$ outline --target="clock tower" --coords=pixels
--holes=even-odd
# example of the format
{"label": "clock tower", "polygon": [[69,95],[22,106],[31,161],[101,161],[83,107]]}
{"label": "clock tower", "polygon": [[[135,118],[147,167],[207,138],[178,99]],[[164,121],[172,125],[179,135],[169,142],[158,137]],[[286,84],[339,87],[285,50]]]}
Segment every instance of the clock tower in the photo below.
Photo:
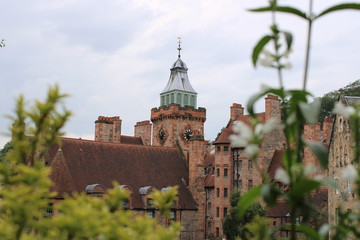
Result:
{"label": "clock tower", "polygon": [[188,160],[190,142],[194,135],[204,137],[204,123],[206,119],[206,108],[197,107],[197,94],[191,85],[187,73],[188,69],[181,57],[180,53],[181,49],[179,40],[178,52],[179,50],[178,58],[172,66],[170,70],[170,78],[165,88],[160,94],[160,107],[151,109],[151,120],[153,124],[153,145],[170,147],[179,146],[183,151],[186,159]]}
{"label": "clock tower", "polygon": [[165,88],[160,94],[160,107],[151,109],[151,119],[153,126],[152,142],[154,146],[175,147],[180,147],[189,170],[189,180],[187,184],[195,199],[198,207],[197,212],[197,220],[192,223],[196,231],[196,239],[204,239],[205,231],[205,200],[206,198],[204,189],[204,170],[205,148],[206,143],[204,140],[204,123],[206,120],[206,108],[197,107],[197,94],[191,85],[187,73],[188,69],[180,55],[181,48],[179,37],[178,58],[172,66],[169,80]]}

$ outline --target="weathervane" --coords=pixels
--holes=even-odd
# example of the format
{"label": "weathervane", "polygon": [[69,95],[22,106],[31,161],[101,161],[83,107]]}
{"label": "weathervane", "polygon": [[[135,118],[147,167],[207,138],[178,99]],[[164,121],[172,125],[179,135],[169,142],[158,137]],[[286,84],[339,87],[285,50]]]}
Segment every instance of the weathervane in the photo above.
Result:
{"label": "weathervane", "polygon": [[181,55],[180,54],[181,49],[182,51],[181,44],[181,37],[179,36],[177,37],[178,41],[178,46],[177,50],[179,51],[178,57],[179,59]]}

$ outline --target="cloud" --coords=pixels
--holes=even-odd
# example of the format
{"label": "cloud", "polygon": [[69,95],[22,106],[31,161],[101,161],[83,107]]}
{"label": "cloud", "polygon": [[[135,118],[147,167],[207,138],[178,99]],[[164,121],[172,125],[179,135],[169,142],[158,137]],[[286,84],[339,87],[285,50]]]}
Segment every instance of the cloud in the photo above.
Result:
{"label": "cloud", "polygon": [[[182,36],[182,58],[189,67],[190,81],[198,93],[198,106],[207,107],[206,138],[213,140],[222,127],[227,123],[229,115],[229,106],[234,102],[245,104],[250,95],[258,90],[261,83],[277,87],[276,72],[261,67],[254,69],[250,63],[251,49],[259,38],[268,32],[270,17],[268,13],[252,13],[245,10],[266,4],[266,2],[227,0],[222,1],[208,0],[191,1],[163,0],[136,0],[130,1],[122,0],[101,2],[92,0],[61,0],[47,1],[43,0],[25,1],[14,0],[5,2],[2,6],[6,10],[0,17],[1,28],[0,37],[6,39],[7,47],[0,49],[1,84],[0,93],[0,115],[11,113],[15,96],[23,92],[27,99],[42,99],[49,84],[59,83],[63,92],[68,92],[72,96],[66,100],[67,107],[73,111],[73,116],[66,127],[67,135],[76,137],[89,136],[94,132],[94,122],[99,115],[115,116],[120,115],[123,120],[123,134],[132,135],[135,122],[150,118],[150,108],[159,106],[159,94],[168,82],[170,65],[177,59],[177,36]],[[353,11],[332,14],[315,23],[312,46],[309,89],[318,96],[347,84],[359,78],[358,63],[360,35],[358,31],[360,23],[352,20],[358,18],[358,13]],[[286,87],[301,87],[305,41],[306,23],[299,18],[279,13],[277,17],[283,30],[291,30],[295,37],[292,61],[293,69],[284,73]],[[314,8],[316,12],[342,1],[338,0],[315,2]],[[10,124],[8,120],[0,118],[0,131],[5,131]],[[296,0],[289,3],[307,10],[306,1]],[[260,103],[259,111],[263,110]]]}

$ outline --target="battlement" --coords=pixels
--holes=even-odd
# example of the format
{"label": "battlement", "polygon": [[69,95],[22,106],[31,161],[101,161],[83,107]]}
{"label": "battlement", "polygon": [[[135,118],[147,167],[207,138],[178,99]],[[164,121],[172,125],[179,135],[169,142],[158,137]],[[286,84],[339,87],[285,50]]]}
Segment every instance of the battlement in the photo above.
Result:
{"label": "battlement", "polygon": [[117,120],[120,120],[121,122],[120,116],[108,117],[103,116],[99,116],[97,120],[96,119],[95,123],[101,123],[99,122],[106,123],[110,123],[110,124]]}
{"label": "battlement", "polygon": [[171,104],[173,105],[166,106],[162,106],[158,108],[153,108],[151,111],[151,121],[153,122],[160,119],[167,118],[174,118],[176,119],[181,117],[182,118],[196,119],[201,120],[204,122],[206,121],[206,109],[201,107],[197,109],[194,108],[190,106],[181,107],[180,105],[176,104]]}

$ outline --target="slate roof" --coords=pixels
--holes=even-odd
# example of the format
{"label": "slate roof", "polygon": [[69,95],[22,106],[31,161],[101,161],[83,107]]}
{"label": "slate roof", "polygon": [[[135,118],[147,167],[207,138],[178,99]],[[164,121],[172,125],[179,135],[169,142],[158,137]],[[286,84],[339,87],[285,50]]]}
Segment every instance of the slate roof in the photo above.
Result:
{"label": "slate roof", "polygon": [[[251,117],[250,115],[239,115],[240,116],[237,116],[235,122],[234,120],[230,120],[227,125],[226,128],[224,128],[218,137],[214,142],[213,144],[228,144],[230,143],[229,136],[235,133],[233,132],[232,128],[233,126],[236,121],[241,121],[248,125],[250,125],[250,121]],[[265,112],[261,113],[256,114],[261,121],[261,123],[264,123],[265,121]]]}
{"label": "slate roof", "polygon": [[162,92],[163,93],[169,92],[174,90],[178,90],[192,93],[197,94],[196,92],[191,85],[188,76],[187,71],[188,69],[186,65],[181,59],[180,56],[173,65],[172,65],[170,77],[168,82],[166,86]]}
{"label": "slate roof", "polygon": [[354,106],[356,104],[360,104],[360,97],[358,96],[344,96],[345,104],[348,106]]}
{"label": "slate roof", "polygon": [[100,184],[107,188],[113,187],[112,182],[115,181],[122,185],[128,185],[133,189],[132,204],[133,208],[144,208],[144,204],[139,193],[139,189],[144,186],[152,186],[160,190],[164,187],[179,185],[179,204],[181,209],[197,209],[196,204],[191,193],[184,184],[182,179],[189,183],[188,175],[188,171],[182,155],[178,148],[171,148],[148,146],[125,144],[102,142],[78,139],[62,138],[61,140],[62,144],[60,148],[56,146],[51,147],[49,151],[49,158],[53,158],[51,162],[51,166],[52,170],[50,176],[54,183],[52,190],[58,193],[57,198],[62,198],[65,193],[70,194],[73,192],[84,192],[87,185],[94,184]]}

